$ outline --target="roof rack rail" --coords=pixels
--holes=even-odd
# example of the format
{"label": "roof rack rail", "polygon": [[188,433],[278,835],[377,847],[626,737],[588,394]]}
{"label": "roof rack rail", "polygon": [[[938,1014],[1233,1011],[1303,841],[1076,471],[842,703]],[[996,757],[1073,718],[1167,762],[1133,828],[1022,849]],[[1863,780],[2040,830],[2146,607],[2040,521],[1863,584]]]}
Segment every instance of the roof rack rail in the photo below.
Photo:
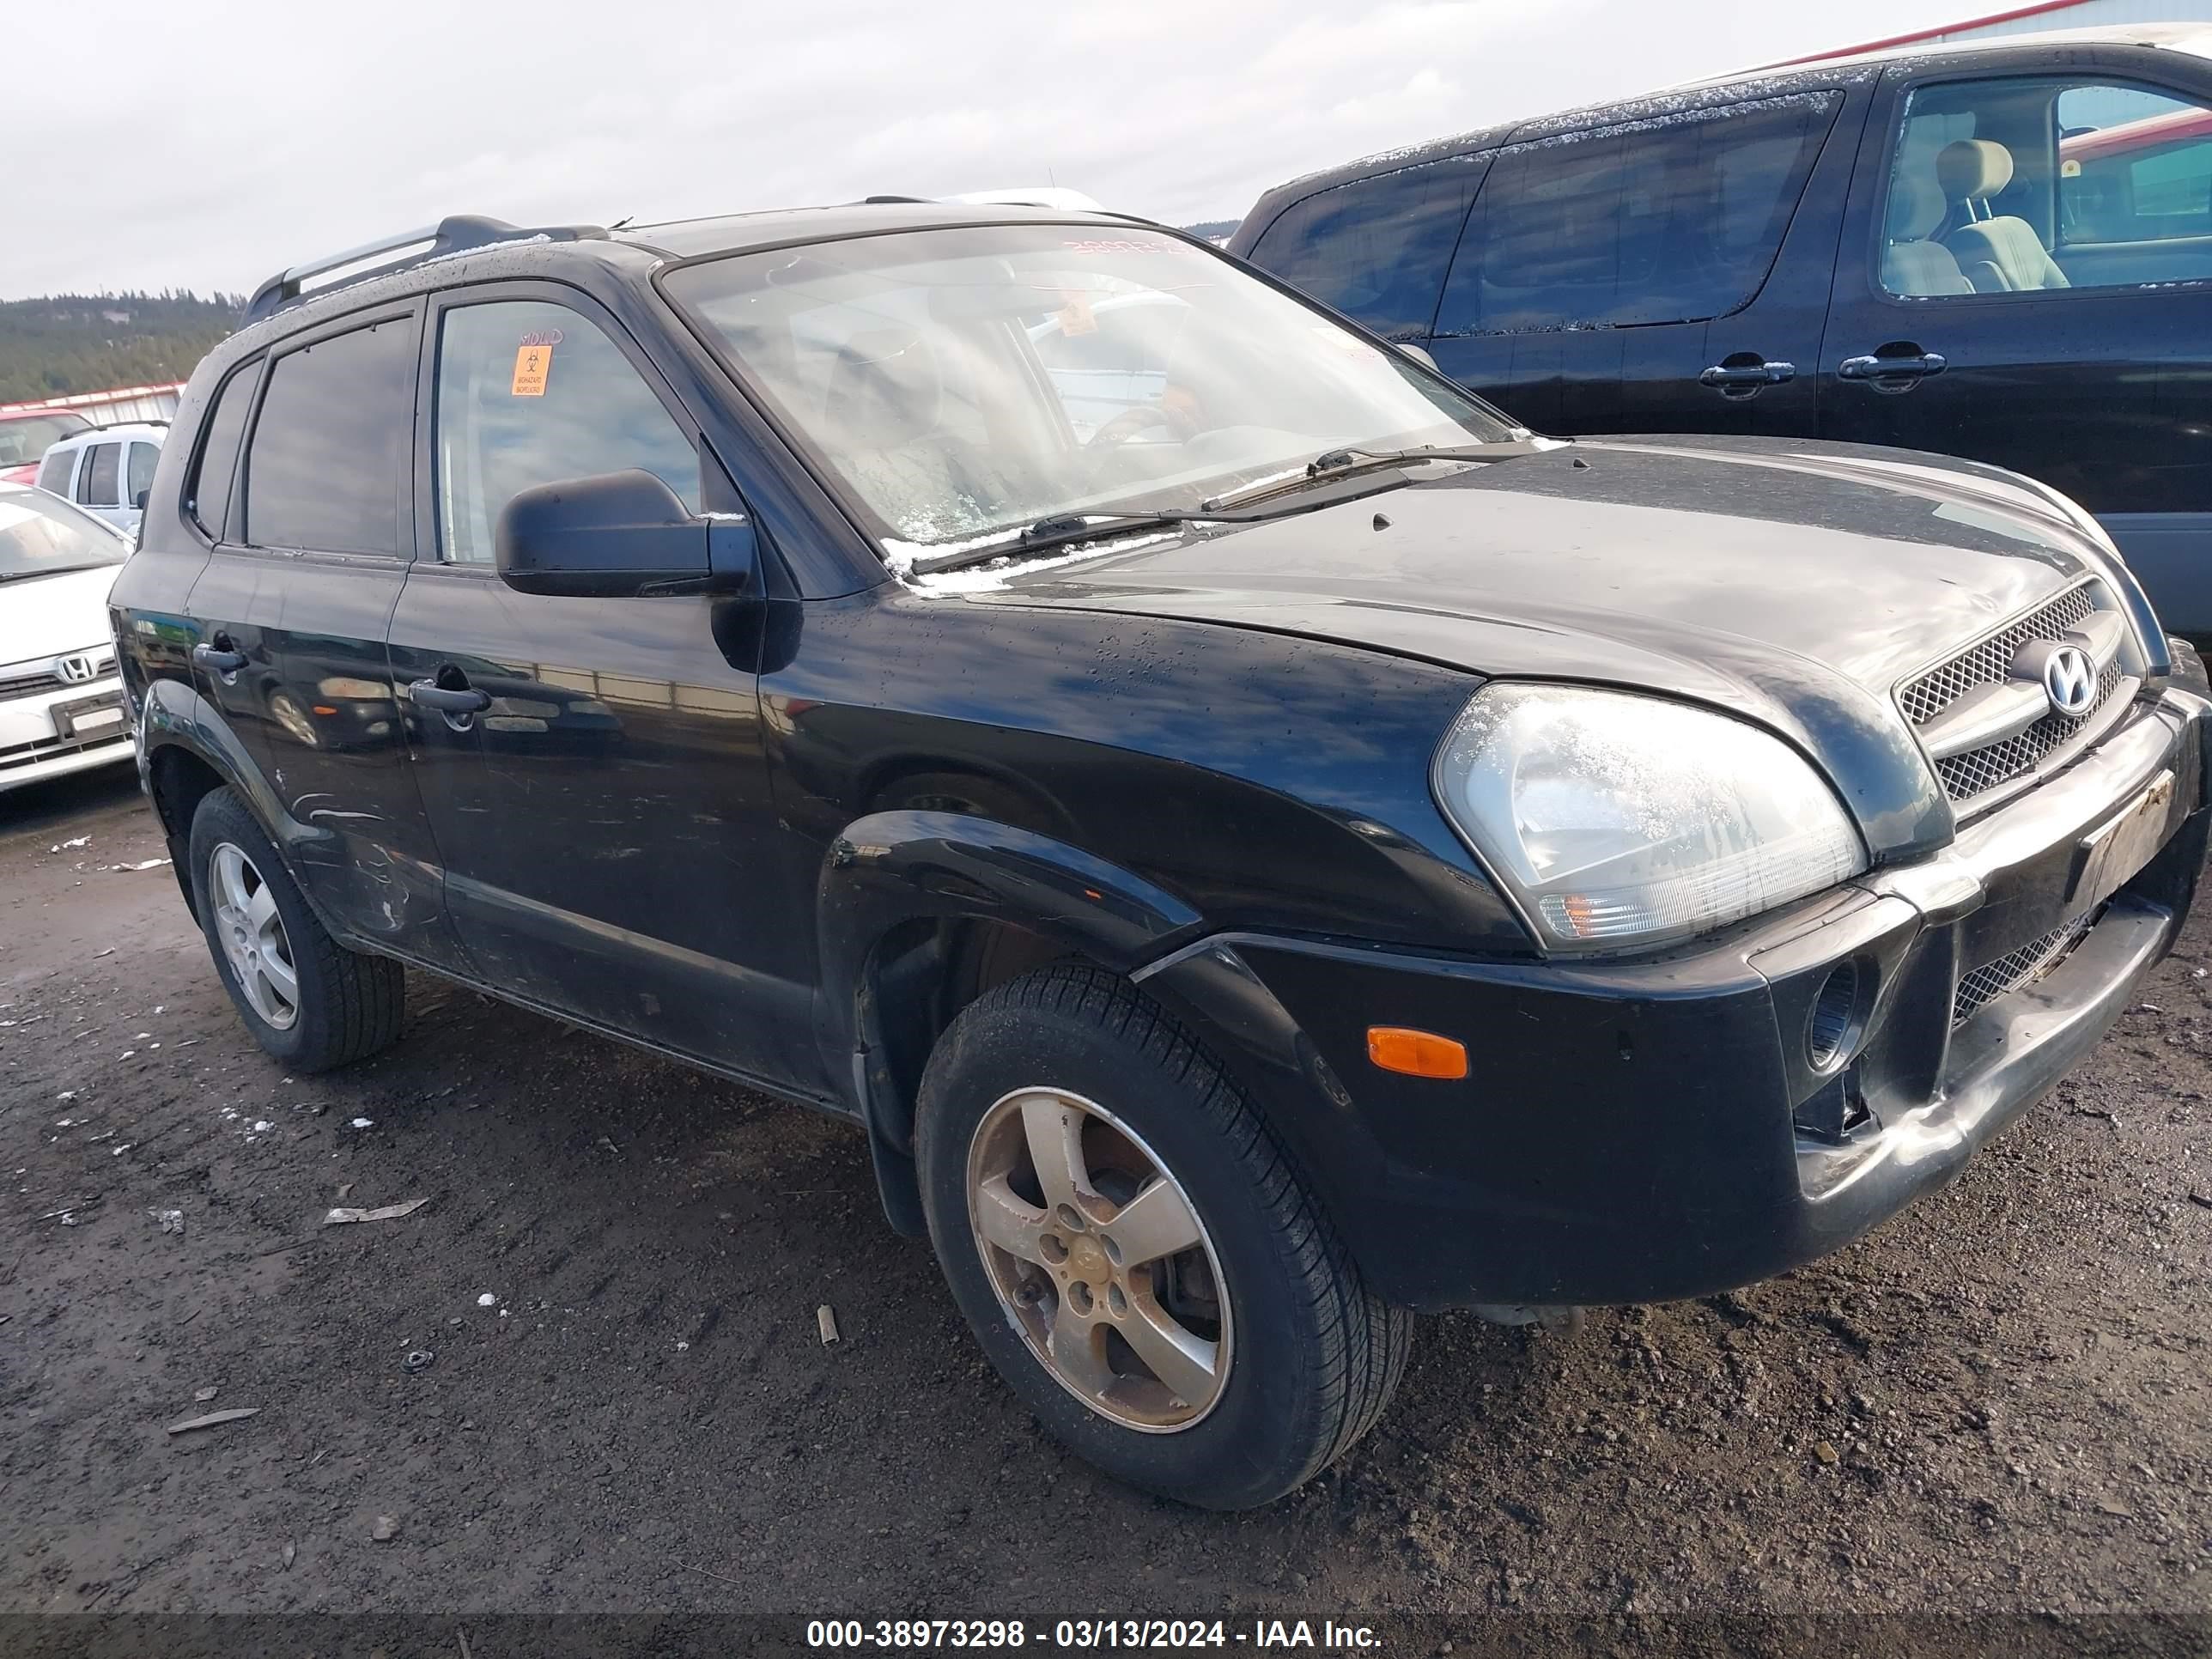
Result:
{"label": "roof rack rail", "polygon": [[332,277],[313,289],[314,295],[372,277],[388,274],[427,260],[527,237],[557,241],[605,239],[607,233],[599,227],[577,226],[526,228],[483,216],[453,215],[429,227],[425,226],[288,268],[257,288],[246,308],[246,323],[256,323],[308,295],[306,285],[316,277]]}
{"label": "roof rack rail", "polygon": [[150,427],[166,427],[173,424],[169,417],[137,417],[100,422],[88,421],[85,426],[70,433],[61,441],[66,442],[90,433],[104,432],[127,427],[144,426]]}

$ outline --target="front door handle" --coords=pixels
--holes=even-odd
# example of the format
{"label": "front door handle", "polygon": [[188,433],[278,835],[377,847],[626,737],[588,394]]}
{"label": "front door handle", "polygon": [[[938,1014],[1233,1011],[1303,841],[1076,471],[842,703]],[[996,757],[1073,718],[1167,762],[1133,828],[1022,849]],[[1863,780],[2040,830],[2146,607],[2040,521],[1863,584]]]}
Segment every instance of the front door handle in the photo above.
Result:
{"label": "front door handle", "polygon": [[1751,388],[1788,382],[1795,378],[1794,364],[1778,361],[1730,361],[1702,369],[1698,378],[1703,386],[1725,390]]}
{"label": "front door handle", "polygon": [[453,690],[440,685],[433,679],[423,679],[412,682],[408,688],[410,699],[418,706],[449,715],[475,714],[488,708],[492,700],[489,693],[466,685]]}
{"label": "front door handle", "polygon": [[1875,354],[1847,357],[1839,362],[1836,372],[1840,379],[1872,382],[1877,390],[1903,390],[1920,380],[1942,373],[1948,362],[1942,356],[1906,346],[1894,355]]}
{"label": "front door handle", "polygon": [[191,653],[194,663],[225,678],[236,674],[246,665],[247,659],[245,654],[229,647],[228,637],[217,635],[216,643],[202,643],[195,645]]}

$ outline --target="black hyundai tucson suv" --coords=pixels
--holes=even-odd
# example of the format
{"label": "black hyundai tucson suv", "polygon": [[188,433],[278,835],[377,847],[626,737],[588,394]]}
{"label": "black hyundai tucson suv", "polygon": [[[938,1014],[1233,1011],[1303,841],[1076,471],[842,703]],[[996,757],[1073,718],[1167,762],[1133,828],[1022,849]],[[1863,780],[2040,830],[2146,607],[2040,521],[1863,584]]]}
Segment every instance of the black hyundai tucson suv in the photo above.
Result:
{"label": "black hyundai tucson suv", "polygon": [[2206,684],[2091,519],[2053,490],[1995,468],[1890,451],[1735,439],[1542,439],[1388,344],[1189,238],[1115,216],[905,202],[605,231],[464,220],[274,278],[191,380],[112,607],[141,771],[218,971],[260,1044],[294,1071],[356,1060],[396,1037],[410,965],[854,1120],[865,1128],[890,1224],[930,1238],[979,1342],[1049,1429],[1127,1481],[1207,1506],[1260,1504],[1315,1474],[1375,1423],[1405,1363],[1413,1310],[1474,1305],[1494,1316],[1713,1292],[1832,1251],[1940,1183],[2092,1048],[2182,926],[2205,853]]}

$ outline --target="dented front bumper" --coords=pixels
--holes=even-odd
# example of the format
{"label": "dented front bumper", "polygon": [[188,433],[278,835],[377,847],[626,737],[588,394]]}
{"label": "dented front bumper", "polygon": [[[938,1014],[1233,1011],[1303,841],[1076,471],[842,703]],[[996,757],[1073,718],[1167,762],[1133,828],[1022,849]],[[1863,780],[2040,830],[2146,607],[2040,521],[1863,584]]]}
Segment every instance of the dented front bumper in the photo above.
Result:
{"label": "dented front bumper", "polygon": [[[2192,653],[2184,675],[2064,772],[1970,825],[1938,856],[1862,879],[1668,957],[1628,962],[1483,962],[1252,935],[1220,937],[1179,954],[1146,976],[1148,987],[1205,1025],[1262,1099],[1379,1294],[1407,1305],[1603,1304],[1697,1296],[1769,1276],[1838,1249],[1939,1185],[2093,1048],[2172,944],[2191,905],[2206,851],[2206,697]],[[1368,1063],[1364,1033],[1373,1023],[1414,1026],[1461,1039],[1471,1053],[1469,1076],[1456,1082],[1396,1076]]]}

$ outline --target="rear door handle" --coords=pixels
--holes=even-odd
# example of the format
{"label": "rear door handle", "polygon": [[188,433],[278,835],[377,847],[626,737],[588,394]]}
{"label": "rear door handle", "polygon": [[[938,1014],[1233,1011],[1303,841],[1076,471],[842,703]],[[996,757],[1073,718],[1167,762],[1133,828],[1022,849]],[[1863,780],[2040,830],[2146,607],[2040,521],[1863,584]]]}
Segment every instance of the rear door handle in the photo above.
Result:
{"label": "rear door handle", "polygon": [[245,654],[230,648],[224,636],[217,635],[217,644],[202,643],[194,645],[191,659],[198,665],[225,677],[235,674],[246,665],[247,659]]}
{"label": "rear door handle", "polygon": [[1898,382],[1900,386],[1942,373],[1948,361],[1937,353],[1895,356],[1868,355],[1848,357],[1839,362],[1836,372],[1840,379],[1875,382]]}
{"label": "rear door handle", "polygon": [[1795,379],[1795,365],[1787,362],[1763,361],[1746,363],[1724,363],[1705,368],[1698,376],[1701,385],[1723,389],[1753,387],[1784,383]]}
{"label": "rear door handle", "polygon": [[489,693],[474,688],[448,689],[439,685],[432,679],[413,681],[408,687],[410,699],[418,706],[451,715],[477,714],[488,708],[492,700]]}

